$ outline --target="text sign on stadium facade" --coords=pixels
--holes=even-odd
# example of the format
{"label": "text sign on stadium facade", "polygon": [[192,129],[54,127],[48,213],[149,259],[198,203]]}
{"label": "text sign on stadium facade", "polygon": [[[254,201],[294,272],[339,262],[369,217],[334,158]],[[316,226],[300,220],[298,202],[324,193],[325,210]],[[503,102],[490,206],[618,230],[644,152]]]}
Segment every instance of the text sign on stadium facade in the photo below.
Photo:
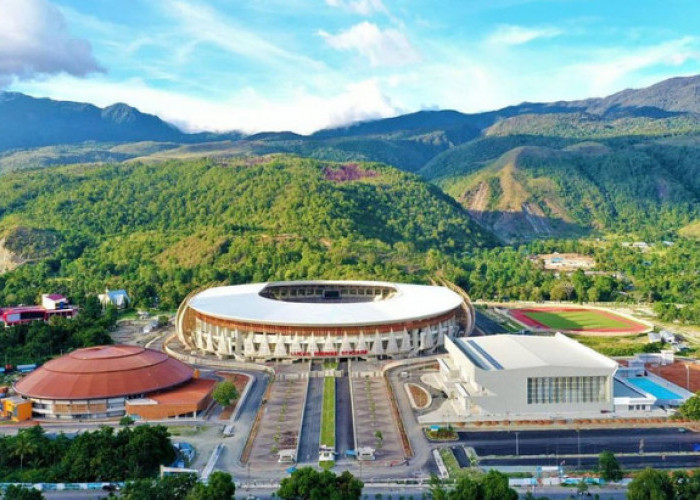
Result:
{"label": "text sign on stadium facade", "polygon": [[365,350],[354,350],[332,351],[317,351],[315,352],[299,351],[289,353],[293,356],[306,357],[323,357],[346,356],[364,355],[368,354],[368,350],[364,349]]}

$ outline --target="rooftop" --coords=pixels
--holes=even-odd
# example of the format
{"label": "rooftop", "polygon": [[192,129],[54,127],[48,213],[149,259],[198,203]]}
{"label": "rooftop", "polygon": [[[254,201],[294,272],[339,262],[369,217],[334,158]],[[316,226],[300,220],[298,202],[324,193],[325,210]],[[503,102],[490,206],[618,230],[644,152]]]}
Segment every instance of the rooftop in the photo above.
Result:
{"label": "rooftop", "polygon": [[502,334],[482,337],[462,338],[452,339],[455,344],[475,365],[484,370],[508,370],[552,366],[572,366],[586,368],[609,368],[613,370],[617,367],[617,363],[610,359],[560,333],[551,337],[515,335]]}
{"label": "rooftop", "polygon": [[65,299],[67,298],[60,294],[49,294],[45,297],[53,301],[58,301],[67,300]]}
{"label": "rooftop", "polygon": [[388,297],[368,302],[335,302],[325,303],[289,302],[263,297],[260,293],[267,287],[269,283],[260,283],[211,288],[196,295],[189,300],[189,307],[208,316],[257,324],[300,326],[350,326],[373,325],[424,319],[443,314],[453,310],[461,305],[462,299],[459,295],[444,287],[369,281],[307,281],[303,282],[273,283],[278,287],[286,284],[290,286],[315,284],[322,285],[384,287],[390,287],[397,292]]}
{"label": "rooftop", "polygon": [[79,349],[69,354],[49,361],[33,372],[19,380],[15,385],[16,391],[23,396],[51,400],[65,400],[111,398],[151,393],[179,385],[191,379],[194,373],[192,368],[162,352],[131,345],[113,345]]}

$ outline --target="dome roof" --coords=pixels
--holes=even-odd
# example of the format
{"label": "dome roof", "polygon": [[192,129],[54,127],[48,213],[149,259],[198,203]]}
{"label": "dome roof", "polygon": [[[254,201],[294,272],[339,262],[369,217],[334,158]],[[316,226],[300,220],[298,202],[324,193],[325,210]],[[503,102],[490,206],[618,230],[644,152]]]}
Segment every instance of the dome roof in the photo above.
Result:
{"label": "dome roof", "polygon": [[16,383],[15,390],[23,396],[41,399],[71,400],[86,399],[111,398],[143,394],[169,388],[190,380],[193,376],[193,369],[162,352],[131,345],[115,345],[84,348],[48,362]]}

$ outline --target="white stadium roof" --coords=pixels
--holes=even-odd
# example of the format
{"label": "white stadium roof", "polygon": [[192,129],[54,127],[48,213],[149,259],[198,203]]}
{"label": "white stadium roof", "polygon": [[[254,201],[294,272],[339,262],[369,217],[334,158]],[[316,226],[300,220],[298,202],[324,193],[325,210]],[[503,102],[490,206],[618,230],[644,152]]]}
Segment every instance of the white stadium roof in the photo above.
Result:
{"label": "white stadium roof", "polygon": [[475,364],[479,367],[486,370],[508,370],[539,367],[556,366],[572,366],[584,368],[613,368],[617,366],[616,362],[577,342],[558,332],[555,336],[532,336],[503,334],[481,337],[465,337],[453,339],[454,344]]}
{"label": "white stadium roof", "polygon": [[[191,308],[203,314],[217,318],[257,324],[299,326],[351,326],[376,325],[425,319],[443,314],[453,310],[461,305],[462,297],[445,287],[370,281],[300,281],[287,282],[260,283],[210,288],[192,297],[188,303]],[[390,287],[397,291],[391,297],[368,302],[313,302],[291,302],[263,297],[259,294],[267,285],[283,286],[324,285],[382,287]]]}

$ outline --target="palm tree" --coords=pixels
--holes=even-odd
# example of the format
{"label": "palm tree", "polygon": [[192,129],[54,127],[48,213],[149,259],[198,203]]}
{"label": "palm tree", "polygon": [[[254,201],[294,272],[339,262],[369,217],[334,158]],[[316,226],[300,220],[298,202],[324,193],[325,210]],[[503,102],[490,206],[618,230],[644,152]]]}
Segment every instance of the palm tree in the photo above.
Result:
{"label": "palm tree", "polygon": [[23,463],[25,455],[29,455],[37,451],[37,445],[32,440],[30,435],[28,435],[26,430],[20,430],[14,440],[14,449],[12,453],[13,456],[20,456],[20,469],[23,470]]}

